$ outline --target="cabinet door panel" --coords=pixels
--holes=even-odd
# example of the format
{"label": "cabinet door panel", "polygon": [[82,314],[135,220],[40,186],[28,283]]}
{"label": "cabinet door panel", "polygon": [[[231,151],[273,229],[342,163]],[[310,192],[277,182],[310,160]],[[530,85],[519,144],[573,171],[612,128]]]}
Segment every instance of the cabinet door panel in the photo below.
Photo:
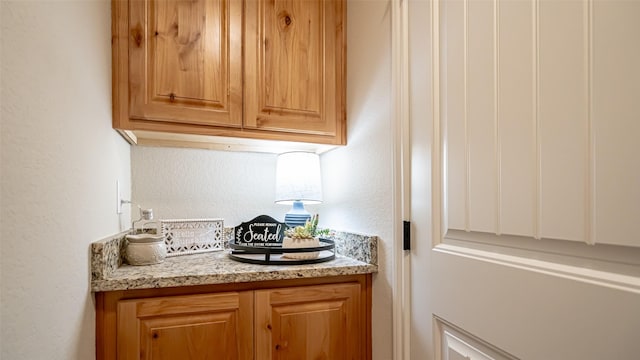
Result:
{"label": "cabinet door panel", "polygon": [[165,297],[145,299],[123,300],[118,303],[118,327],[117,342],[119,359],[199,359],[253,359],[252,343],[253,325],[252,313],[253,300],[251,291],[240,293],[230,293]]}
{"label": "cabinet door panel", "polygon": [[173,318],[156,318],[140,319],[141,328],[140,335],[144,340],[140,345],[141,358],[148,359],[218,359],[217,354],[224,354],[236,359],[238,355],[238,349],[234,346],[237,342],[233,329],[237,328],[236,320],[230,312],[187,316],[181,316]]}
{"label": "cabinet door panel", "polygon": [[203,0],[149,0],[145,1],[131,0],[129,4],[129,63],[130,119],[179,122],[206,125],[240,125],[242,113],[241,36],[241,2],[224,0],[207,1]]}
{"label": "cabinet door panel", "polygon": [[345,345],[344,340],[336,330],[342,327],[344,301],[320,301],[315,303],[298,305],[283,306],[273,309],[274,314],[272,327],[281,331],[275,335],[278,356],[273,358],[284,359],[311,358],[318,354],[338,354]]}
{"label": "cabinet door panel", "polygon": [[365,354],[363,347],[365,343],[363,320],[360,315],[360,284],[341,284],[340,285],[314,286],[295,288],[256,291],[256,350],[259,359],[335,359],[363,359]]}
{"label": "cabinet door panel", "polygon": [[339,0],[328,1],[308,0],[303,1],[293,0],[260,1],[250,0],[246,2],[245,43],[245,127],[252,128],[335,136],[340,143],[344,132],[344,41],[343,37],[344,15],[343,2]]}

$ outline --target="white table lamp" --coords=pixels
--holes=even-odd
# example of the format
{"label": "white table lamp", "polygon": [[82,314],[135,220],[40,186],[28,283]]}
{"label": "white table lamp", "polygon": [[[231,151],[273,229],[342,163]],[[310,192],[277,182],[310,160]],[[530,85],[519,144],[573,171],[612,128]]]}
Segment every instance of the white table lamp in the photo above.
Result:
{"label": "white table lamp", "polygon": [[304,204],[318,204],[322,202],[322,192],[320,166],[319,155],[308,152],[289,152],[278,155],[276,173],[276,196],[275,203],[280,204],[293,205],[291,210],[285,216],[285,223],[290,226],[296,226],[303,225],[312,215],[304,209]]}

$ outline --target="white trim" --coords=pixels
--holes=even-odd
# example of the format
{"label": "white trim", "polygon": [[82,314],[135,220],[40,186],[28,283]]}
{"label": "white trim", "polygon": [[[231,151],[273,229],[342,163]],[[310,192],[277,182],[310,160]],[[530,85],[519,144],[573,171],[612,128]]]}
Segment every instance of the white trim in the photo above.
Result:
{"label": "white trim", "polygon": [[[471,172],[471,152],[470,148],[468,116],[469,114],[468,90],[469,64],[468,58],[469,46],[468,41],[469,35],[468,4],[469,0],[463,0],[463,8],[464,28],[463,32],[464,36],[463,65],[464,69],[463,74],[464,100],[463,98],[464,107],[463,124],[464,122],[465,166],[465,222],[464,221],[465,231],[470,231],[470,216]],[[440,39],[434,37],[433,41],[438,41],[438,47]],[[438,73],[439,71],[439,61],[438,63]],[[437,17],[439,20],[439,13]],[[439,122],[441,120],[437,118]],[[439,90],[439,88],[434,90]]]}
{"label": "white trim", "polygon": [[432,154],[431,178],[432,184],[432,202],[431,206],[432,212],[432,247],[441,242],[444,235],[444,229],[448,229],[448,210],[447,206],[448,192],[447,180],[449,175],[447,162],[445,161],[447,152],[446,145],[448,128],[447,123],[442,121],[441,116],[441,89],[440,85],[441,65],[440,39],[441,35],[440,30],[440,0],[435,0],[430,2],[431,6],[430,10],[431,22],[431,49],[432,65],[431,70],[432,86],[432,101],[431,105],[432,111],[432,129],[433,133],[431,150]]}
{"label": "white trim", "polygon": [[501,90],[500,83],[500,21],[499,19],[500,15],[499,0],[493,0],[494,12],[494,26],[493,30],[494,52],[494,122],[494,154],[496,183],[495,190],[496,199],[495,222],[495,233],[499,236],[502,232],[502,148],[500,128],[500,94]]}
{"label": "white trim", "polygon": [[[517,360],[516,357],[473,335],[439,317],[434,315],[433,318],[434,333],[439,341],[436,343],[437,353],[436,359],[449,360],[447,348],[453,349],[462,355],[469,359],[474,359]],[[447,346],[452,339],[455,344],[454,346]]]}
{"label": "white trim", "polygon": [[[408,36],[408,1],[401,1],[401,17],[400,21],[401,31],[401,50],[402,54],[401,73],[401,83],[402,97],[400,100],[402,114],[400,120],[402,127],[402,163],[403,193],[402,205],[403,211],[402,216],[403,220],[411,220],[411,146],[412,144],[410,136],[411,131],[410,126],[410,88]],[[402,272],[402,304],[404,309],[403,316],[403,340],[402,344],[403,350],[403,358],[410,359],[411,355],[411,321],[412,317],[411,310],[411,254],[407,251],[402,251],[402,263],[403,267]]]}
{"label": "white trim", "polygon": [[443,186],[447,186],[443,176],[444,165],[443,156],[443,125],[440,116],[440,20],[440,4],[439,0],[430,1],[431,5],[432,39],[431,37],[432,71],[432,107],[433,133],[432,158],[432,246],[435,246],[441,242],[444,234],[443,229],[447,228],[446,224],[445,191],[443,191]]}
{"label": "white trim", "polygon": [[454,245],[446,244],[440,244],[433,250],[438,252],[510,267],[523,270],[530,271],[604,287],[610,288],[633,293],[640,294],[640,277],[619,274],[582,267],[556,263],[525,257],[515,256]]}
{"label": "white trim", "polygon": [[[455,241],[461,241],[468,245],[458,244],[462,246],[472,247],[476,245],[486,246],[488,251],[499,252],[520,256],[522,251],[531,252],[527,256],[547,261],[577,265],[581,260],[590,262],[579,265],[605,271],[620,272],[630,271],[640,277],[640,248],[636,247],[605,244],[588,245],[583,242],[549,238],[535,239],[529,236],[505,234],[499,236],[486,232],[466,232],[462,230],[448,229],[443,242],[444,243],[456,245]],[[612,268],[617,265],[627,265],[633,267],[626,270]],[[563,260],[554,257],[561,256]]]}
{"label": "white trim", "polygon": [[393,210],[394,243],[393,248],[393,277],[394,281],[392,289],[393,327],[393,358],[397,360],[410,359],[411,281],[411,270],[410,255],[403,250],[402,220],[410,220],[410,188],[411,184],[410,167],[410,157],[409,78],[408,49],[408,5],[406,1],[400,0],[393,0],[391,4],[392,26],[392,79],[394,118],[392,122],[393,130],[393,188],[392,201],[394,205]]}
{"label": "white trim", "polygon": [[116,130],[128,143],[132,145],[136,145],[138,143],[138,139],[136,135],[133,131],[116,129]]}
{"label": "white trim", "polygon": [[[444,330],[443,334],[444,336],[443,342],[444,340],[443,349],[451,349],[455,351],[459,354],[469,359],[494,359],[491,356],[481,351],[459,337],[458,337],[448,330]],[[442,358],[445,360],[449,360],[448,351],[443,354],[446,355]]]}
{"label": "white trim", "polygon": [[597,222],[595,208],[596,210],[596,170],[595,131],[593,117],[593,63],[594,59],[593,20],[593,0],[586,0],[585,23],[585,59],[587,63],[585,76],[587,83],[586,90],[587,106],[587,137],[586,142],[587,146],[586,153],[586,172],[585,177],[586,181],[585,192],[585,242],[590,245],[594,245],[596,241],[595,227]]}
{"label": "white trim", "polygon": [[[441,243],[444,234],[443,229],[447,228],[446,206],[448,169],[444,160],[445,149],[444,148],[447,130],[441,119],[440,64],[441,59],[440,48],[440,0],[432,0],[430,4],[431,28],[431,52],[432,64],[431,71],[432,85],[432,97],[431,101],[432,115],[432,129],[433,133],[431,151],[431,206],[432,222],[431,244],[434,248]],[[432,337],[434,359],[442,359],[441,337],[442,323],[433,318]],[[466,94],[466,62],[464,77],[465,85],[465,106],[464,113],[466,134],[466,119],[467,115]],[[468,200],[465,200],[465,227],[468,227]],[[466,60],[466,42],[465,44],[465,62]],[[465,42],[467,37],[465,27]],[[467,191],[465,198],[469,195]]]}
{"label": "white trim", "polygon": [[534,213],[533,234],[534,238],[538,239],[542,238],[542,231],[541,227],[542,215],[542,192],[541,165],[540,116],[540,62],[539,9],[539,4],[537,0],[532,0],[533,11],[532,12],[532,22],[534,39],[533,44],[534,67],[533,69],[534,79],[533,83],[534,89],[533,93],[535,98],[533,110],[534,111],[533,122],[534,129],[533,134],[535,147],[534,152],[535,156],[534,161],[534,169],[535,181],[534,198],[535,209]]}
{"label": "white trim", "polygon": [[443,359],[443,340],[442,336],[444,332],[444,322],[436,316],[434,314],[432,317],[432,325],[434,353],[434,359]]}

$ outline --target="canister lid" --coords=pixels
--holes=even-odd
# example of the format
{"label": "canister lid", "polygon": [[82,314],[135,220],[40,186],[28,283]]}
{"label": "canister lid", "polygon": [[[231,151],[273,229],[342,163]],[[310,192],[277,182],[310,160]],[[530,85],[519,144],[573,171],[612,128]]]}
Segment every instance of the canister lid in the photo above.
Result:
{"label": "canister lid", "polygon": [[131,235],[127,235],[126,238],[129,242],[134,243],[151,243],[160,242],[164,241],[164,236],[160,235],[150,234],[146,233],[142,233],[142,234]]}

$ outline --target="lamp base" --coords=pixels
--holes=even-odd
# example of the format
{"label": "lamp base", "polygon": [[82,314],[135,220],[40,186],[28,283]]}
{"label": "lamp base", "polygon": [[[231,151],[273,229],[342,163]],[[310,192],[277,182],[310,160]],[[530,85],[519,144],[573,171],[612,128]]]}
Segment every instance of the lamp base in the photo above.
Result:
{"label": "lamp base", "polygon": [[311,214],[305,209],[303,203],[300,201],[294,201],[292,208],[285,216],[285,224],[292,227],[299,226],[304,226],[307,220],[311,218]]}

